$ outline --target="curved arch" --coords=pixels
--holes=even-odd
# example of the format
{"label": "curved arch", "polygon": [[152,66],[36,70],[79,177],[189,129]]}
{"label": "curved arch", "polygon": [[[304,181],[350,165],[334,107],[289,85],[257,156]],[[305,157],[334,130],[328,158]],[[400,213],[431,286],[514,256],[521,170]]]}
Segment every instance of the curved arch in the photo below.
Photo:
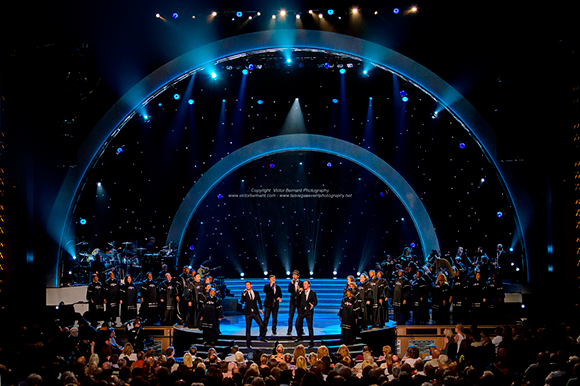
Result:
{"label": "curved arch", "polygon": [[[532,224],[533,208],[518,171],[496,161],[495,134],[479,113],[451,86],[423,66],[389,48],[358,38],[329,32],[306,30],[273,30],[252,33],[224,39],[193,50],[169,62],[142,80],[122,97],[105,115],[91,132],[79,150],[78,167],[68,172],[51,211],[48,224],[48,232],[59,245],[59,250],[49,257],[48,266],[54,266],[47,274],[47,286],[58,286],[58,260],[62,252],[63,241],[69,238],[71,219],[79,194],[82,189],[86,176],[112,139],[132,116],[154,96],[156,92],[172,81],[194,70],[214,65],[220,59],[262,49],[291,49],[296,48],[325,50],[329,52],[353,56],[394,72],[406,78],[433,96],[464,124],[496,169],[514,207],[516,223],[527,261],[529,260],[525,225]],[[528,280],[530,276],[529,263],[527,266]]]}
{"label": "curved arch", "polygon": [[365,149],[344,140],[326,136],[310,134],[292,134],[278,136],[261,140],[243,147],[230,154],[211,167],[197,182],[188,193],[177,211],[168,233],[168,240],[178,240],[180,252],[188,225],[199,205],[215,185],[228,175],[240,167],[256,159],[272,154],[291,151],[315,151],[333,154],[351,161],[367,169],[384,182],[399,198],[409,213],[417,230],[424,256],[427,256],[432,249],[439,250],[439,244],[433,224],[426,209],[418,196],[409,184],[398,172],[382,159]]}

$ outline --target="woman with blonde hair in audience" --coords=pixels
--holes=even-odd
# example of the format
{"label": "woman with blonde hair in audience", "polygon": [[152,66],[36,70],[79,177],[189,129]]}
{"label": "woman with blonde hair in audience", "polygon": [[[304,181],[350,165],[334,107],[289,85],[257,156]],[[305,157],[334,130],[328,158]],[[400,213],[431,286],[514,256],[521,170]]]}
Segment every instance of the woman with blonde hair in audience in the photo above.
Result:
{"label": "woman with blonde hair in audience", "polygon": [[325,355],[330,355],[328,347],[324,345],[322,345],[318,348],[317,352],[318,358],[321,359]]}
{"label": "woman with blonde hair in audience", "polygon": [[306,360],[303,356],[301,356],[296,359],[296,364],[297,368],[302,368],[300,369],[308,370],[308,368]]}
{"label": "woman with blonde hair in audience", "polygon": [[126,358],[128,360],[134,363],[137,359],[137,355],[133,351],[133,347],[131,343],[126,343],[123,348],[119,358],[120,359]]}
{"label": "woman with blonde hair in audience", "polygon": [[306,356],[305,347],[301,344],[300,344],[295,347],[293,355],[294,361],[296,361],[298,357],[302,356],[306,358]]}
{"label": "woman with blonde hair in audience", "polygon": [[278,344],[276,347],[276,352],[274,356],[277,361],[283,361],[285,360],[284,347],[282,344]]}
{"label": "woman with blonde hair in audience", "polygon": [[310,367],[311,367],[318,361],[318,357],[317,353],[313,352],[312,352],[308,355],[307,360],[307,361]]}
{"label": "woman with blonde hair in audience", "polygon": [[183,364],[189,368],[192,368],[193,366],[193,355],[188,352],[186,352],[183,357]]}

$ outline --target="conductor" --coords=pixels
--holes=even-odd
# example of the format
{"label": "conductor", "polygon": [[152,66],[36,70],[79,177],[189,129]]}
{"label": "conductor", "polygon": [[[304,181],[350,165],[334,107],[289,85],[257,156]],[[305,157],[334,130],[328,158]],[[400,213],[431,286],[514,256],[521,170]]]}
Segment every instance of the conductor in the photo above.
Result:
{"label": "conductor", "polygon": [[242,294],[241,303],[245,304],[244,309],[246,324],[246,343],[248,348],[251,348],[251,328],[252,320],[255,320],[260,329],[260,339],[267,343],[266,335],[266,328],[259,314],[263,314],[262,308],[262,304],[259,293],[252,289],[252,284],[249,280],[245,282],[246,289]]}

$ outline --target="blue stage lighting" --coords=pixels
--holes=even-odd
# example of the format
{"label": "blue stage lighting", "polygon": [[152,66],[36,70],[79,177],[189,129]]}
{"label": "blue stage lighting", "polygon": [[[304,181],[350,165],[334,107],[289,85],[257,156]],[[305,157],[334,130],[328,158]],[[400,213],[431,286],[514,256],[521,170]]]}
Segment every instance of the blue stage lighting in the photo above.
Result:
{"label": "blue stage lighting", "polygon": [[328,9],[327,11],[328,15],[333,15],[334,14],[334,10],[332,9]]}
{"label": "blue stage lighting", "polygon": [[315,273],[313,271],[309,271],[309,274],[312,275]]}
{"label": "blue stage lighting", "polygon": [[336,276],[337,274],[337,270],[333,270],[333,275]]}
{"label": "blue stage lighting", "polygon": [[227,101],[224,99],[222,99],[222,102],[225,103]]}
{"label": "blue stage lighting", "polygon": [[300,162],[299,165],[303,165],[303,162]]}
{"label": "blue stage lighting", "polygon": [[194,100],[193,99],[189,99],[188,102],[189,105],[193,105],[194,104]]}
{"label": "blue stage lighting", "polygon": [[176,100],[180,99],[180,95],[176,93],[177,94],[174,94],[173,98]]}
{"label": "blue stage lighting", "polygon": [[370,97],[369,96],[369,100],[372,100],[374,98]]}
{"label": "blue stage lighting", "polygon": [[292,61],[289,57],[286,61],[287,63],[291,63]]}
{"label": "blue stage lighting", "polygon": [[380,196],[383,197],[385,196],[385,193],[384,192],[380,192]]}
{"label": "blue stage lighting", "polygon": [[368,73],[367,69],[366,71],[365,69],[363,72],[364,75],[367,75]]}
{"label": "blue stage lighting", "polygon": [[192,250],[194,250],[195,246],[194,248],[194,245],[190,245],[189,249]]}
{"label": "blue stage lighting", "polygon": [[399,92],[400,96],[405,96],[406,94],[407,93],[403,90],[402,90]]}
{"label": "blue stage lighting", "polygon": [[76,254],[75,256],[74,254],[72,257],[73,260],[76,260],[77,258]]}
{"label": "blue stage lighting", "polygon": [[498,211],[496,214],[497,217],[500,218],[504,215],[503,214],[501,211]]}
{"label": "blue stage lighting", "polygon": [[329,67],[330,69],[330,65],[328,62],[324,64],[324,68],[328,69]]}
{"label": "blue stage lighting", "polygon": [[81,217],[80,221],[79,221],[81,225],[86,225],[87,221],[86,219],[82,218]]}
{"label": "blue stage lighting", "polygon": [[116,150],[117,154],[121,154],[123,152],[123,148],[122,147],[118,147]]}
{"label": "blue stage lighting", "polygon": [[271,167],[269,168],[274,168],[275,166],[274,162],[273,164],[272,162],[269,166]]}
{"label": "blue stage lighting", "polygon": [[268,271],[264,271],[264,276],[267,276],[268,275]]}
{"label": "blue stage lighting", "polygon": [[408,102],[409,98],[407,96],[403,96],[405,97],[402,97],[402,101],[404,102]]}
{"label": "blue stage lighting", "polygon": [[393,12],[396,14],[398,14],[400,12],[399,8],[394,8]]}
{"label": "blue stage lighting", "polygon": [[249,70],[254,70],[254,65],[253,64],[249,64],[248,67]]}
{"label": "blue stage lighting", "polygon": [[338,103],[338,99],[334,98],[333,100],[332,98],[332,101],[334,104]]}
{"label": "blue stage lighting", "polygon": [[460,149],[465,149],[466,146],[465,143],[463,143],[463,142],[459,144]]}
{"label": "blue stage lighting", "polygon": [[332,167],[332,166],[331,162],[329,162],[325,165],[328,167]]}
{"label": "blue stage lighting", "polygon": [[260,105],[264,103],[263,100],[258,100],[257,103],[258,104]]}
{"label": "blue stage lighting", "polygon": [[211,77],[214,79],[218,78],[217,77],[217,73],[213,72],[211,72]]}
{"label": "blue stage lighting", "polygon": [[244,272],[240,272],[240,276],[243,277],[245,276],[245,273]]}
{"label": "blue stage lighting", "polygon": [[242,17],[243,13],[241,11],[237,11],[239,12],[236,12],[236,16],[239,18],[240,17]]}
{"label": "blue stage lighting", "polygon": [[291,272],[290,271],[286,271],[286,275],[289,276],[290,276]]}
{"label": "blue stage lighting", "polygon": [[218,199],[222,199],[223,197],[223,195],[222,194],[218,194],[217,197]]}
{"label": "blue stage lighting", "polygon": [[242,72],[243,75],[247,75],[249,73],[248,69],[243,69]]}
{"label": "blue stage lighting", "polygon": [[173,13],[172,16],[175,20],[176,19],[179,17],[178,14],[179,13]]}
{"label": "blue stage lighting", "polygon": [[150,117],[148,115],[144,115],[143,118],[144,120],[148,120]]}
{"label": "blue stage lighting", "polygon": [[340,74],[345,74],[346,72],[347,71],[343,68],[342,67],[339,71]]}
{"label": "blue stage lighting", "polygon": [[415,243],[411,243],[410,246],[411,248],[415,248],[416,244]]}

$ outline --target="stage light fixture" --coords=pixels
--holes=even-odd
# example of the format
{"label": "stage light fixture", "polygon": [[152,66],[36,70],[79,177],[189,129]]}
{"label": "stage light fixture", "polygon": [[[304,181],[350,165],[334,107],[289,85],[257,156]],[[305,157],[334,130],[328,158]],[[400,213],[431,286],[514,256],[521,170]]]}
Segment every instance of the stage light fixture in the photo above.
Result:
{"label": "stage light fixture", "polygon": [[291,63],[292,61],[289,57],[286,61],[287,63]]}
{"label": "stage light fixture", "polygon": [[324,68],[326,69],[330,68],[330,62],[329,64],[328,62],[324,64]]}
{"label": "stage light fixture", "polygon": [[361,272],[359,271],[357,271],[357,276],[360,276],[361,274]]}
{"label": "stage light fixture", "polygon": [[466,146],[465,143],[463,143],[463,142],[459,144],[460,149],[465,149]]}
{"label": "stage light fixture", "polygon": [[374,15],[378,15],[378,11],[376,11],[375,10]]}
{"label": "stage light fixture", "polygon": [[286,271],[286,275],[289,276],[290,276],[291,272],[290,271]]}
{"label": "stage light fixture", "polygon": [[518,267],[516,267],[516,272],[520,272],[520,268]]}
{"label": "stage light fixture", "polygon": [[418,11],[418,7],[417,6],[413,6],[410,11],[413,13],[416,13]]}
{"label": "stage light fixture", "polygon": [[257,16],[261,16],[261,12],[257,12],[256,14]]}
{"label": "stage light fixture", "polygon": [[500,218],[504,215],[503,214],[501,211],[498,211],[496,214],[497,217]]}
{"label": "stage light fixture", "polygon": [[194,250],[195,246],[194,248],[194,245],[190,245],[189,249],[192,250]]}
{"label": "stage light fixture", "polygon": [[439,118],[439,114],[438,111],[434,111],[432,114],[431,118],[433,119],[437,119]]}
{"label": "stage light fixture", "polygon": [[334,10],[332,9],[328,9],[327,12],[328,15],[332,15],[334,14]]}
{"label": "stage light fixture", "polygon": [[393,12],[394,14],[398,14],[400,12],[399,8],[394,8]]}
{"label": "stage light fixture", "polygon": [[483,183],[485,182],[485,178],[481,178],[480,182]]}
{"label": "stage light fixture", "polygon": [[363,70],[363,74],[366,75],[368,75],[368,71],[367,70]]}
{"label": "stage light fixture", "polygon": [[253,70],[254,69],[254,65],[253,64],[249,64],[248,67],[249,70]]}
{"label": "stage light fixture", "polygon": [[213,11],[211,15],[215,17],[216,15],[217,17],[217,12],[214,11],[214,13]]}
{"label": "stage light fixture", "polygon": [[338,103],[338,99],[334,98],[333,100],[332,98],[332,101],[334,104]]}
{"label": "stage light fixture", "polygon": [[296,19],[300,19],[300,14],[296,13],[298,14],[295,15]]}
{"label": "stage light fixture", "polygon": [[101,182],[97,182],[97,187],[101,187],[102,185],[102,183]]}
{"label": "stage light fixture", "polygon": [[511,251],[509,252],[513,252],[514,249],[512,248],[508,249]]}
{"label": "stage light fixture", "polygon": [[309,10],[308,12],[309,14],[313,14],[313,10]]}
{"label": "stage light fixture", "polygon": [[401,220],[403,222],[406,220],[402,217]]}
{"label": "stage light fixture", "polygon": [[332,167],[332,166],[331,162],[329,162],[325,165],[328,167]]}
{"label": "stage light fixture", "polygon": [[81,217],[80,221],[79,221],[81,225],[86,225],[87,221],[86,219],[82,218]]}
{"label": "stage light fixture", "polygon": [[236,16],[239,18],[243,16],[243,13],[241,11],[237,11],[239,12],[236,12]]}
{"label": "stage light fixture", "polygon": [[333,270],[333,275],[336,276],[337,274],[337,270],[335,270],[337,269]]}
{"label": "stage light fixture", "polygon": [[211,72],[211,75],[212,79],[216,79],[217,78],[217,74],[215,72]]}
{"label": "stage light fixture", "polygon": [[409,98],[407,96],[403,96],[405,97],[402,97],[402,101],[404,102],[408,102]]}
{"label": "stage light fixture", "polygon": [[315,273],[313,271],[309,271],[309,273],[311,276]]}
{"label": "stage light fixture", "polygon": [[323,14],[321,12],[318,16],[320,19],[323,18]]}
{"label": "stage light fixture", "polygon": [[345,74],[346,72],[347,71],[343,68],[342,67],[339,71],[340,74]]}
{"label": "stage light fixture", "polygon": [[275,168],[275,164],[273,163],[272,162],[269,166],[271,167],[269,168]]}
{"label": "stage light fixture", "polygon": [[193,99],[189,99],[188,102],[189,105],[193,105],[194,104],[194,100]]}
{"label": "stage light fixture", "polygon": [[521,304],[521,308],[524,309],[526,308],[525,304]]}
{"label": "stage light fixture", "polygon": [[369,101],[370,99],[372,102],[373,97],[369,97]]}
{"label": "stage light fixture", "polygon": [[268,271],[267,270],[263,272],[264,276],[267,276],[268,275]]}
{"label": "stage light fixture", "polygon": [[276,15],[272,15],[272,19],[276,19]]}
{"label": "stage light fixture", "polygon": [[157,17],[155,18],[160,18],[161,17],[159,13],[158,12],[155,16]]}
{"label": "stage light fixture", "polygon": [[513,262],[511,262],[511,266],[515,266],[515,263]]}
{"label": "stage light fixture", "polygon": [[353,14],[358,14],[358,8],[353,8],[352,11]]}
{"label": "stage light fixture", "polygon": [[240,276],[243,277],[245,276],[245,273],[244,272],[240,272]]}
{"label": "stage light fixture", "polygon": [[222,199],[223,197],[223,195],[222,194],[218,194],[217,197],[218,199]]}
{"label": "stage light fixture", "polygon": [[281,16],[286,16],[286,11],[285,10],[281,10],[280,13]]}
{"label": "stage light fixture", "polygon": [[172,16],[175,20],[176,19],[179,17],[178,13],[173,13]]}
{"label": "stage light fixture", "polygon": [[251,16],[249,16],[248,19],[251,20],[254,18]]}
{"label": "stage light fixture", "polygon": [[301,162],[298,164],[302,166],[303,164],[303,162]]}
{"label": "stage light fixture", "polygon": [[77,258],[76,254],[75,256],[74,254],[72,257],[73,260],[76,260]]}
{"label": "stage light fixture", "polygon": [[243,69],[242,72],[243,75],[248,75],[249,71],[247,69]]}
{"label": "stage light fixture", "polygon": [[415,243],[411,243],[410,246],[411,248],[415,248],[416,244]]}
{"label": "stage light fixture", "polygon": [[385,193],[381,191],[380,194],[381,197],[384,197],[385,195]]}
{"label": "stage light fixture", "polygon": [[117,155],[121,154],[122,152],[123,154],[123,149],[122,147],[118,147],[116,150]]}
{"label": "stage light fixture", "polygon": [[177,93],[176,94],[175,93],[173,97],[175,100],[179,100],[180,99],[180,95]]}
{"label": "stage light fixture", "polygon": [[259,100],[258,99],[257,104],[262,105],[264,103],[263,100]]}

